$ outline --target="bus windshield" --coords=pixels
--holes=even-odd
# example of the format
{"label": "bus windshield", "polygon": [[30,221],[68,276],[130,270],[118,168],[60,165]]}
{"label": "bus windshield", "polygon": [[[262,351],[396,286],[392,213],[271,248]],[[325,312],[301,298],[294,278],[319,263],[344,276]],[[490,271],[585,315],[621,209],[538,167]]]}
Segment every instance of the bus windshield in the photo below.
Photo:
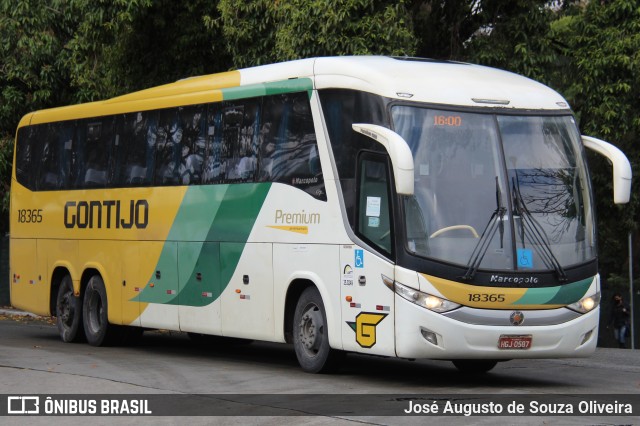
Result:
{"label": "bus windshield", "polygon": [[393,127],[408,143],[413,153],[415,173],[415,194],[403,200],[408,252],[415,255],[461,265],[472,275],[477,269],[534,271],[555,270],[562,277],[564,266],[583,263],[595,258],[595,235],[588,177],[576,124],[570,115],[553,116],[505,115],[457,112],[398,105],[392,108]]}

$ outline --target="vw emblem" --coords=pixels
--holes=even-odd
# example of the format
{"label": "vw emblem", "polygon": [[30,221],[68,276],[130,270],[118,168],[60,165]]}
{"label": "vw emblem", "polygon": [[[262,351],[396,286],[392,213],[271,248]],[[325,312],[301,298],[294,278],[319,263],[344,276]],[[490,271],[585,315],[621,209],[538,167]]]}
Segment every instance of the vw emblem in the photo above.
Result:
{"label": "vw emblem", "polygon": [[519,311],[515,311],[511,313],[510,317],[510,321],[512,325],[517,326],[521,325],[524,321],[524,314]]}

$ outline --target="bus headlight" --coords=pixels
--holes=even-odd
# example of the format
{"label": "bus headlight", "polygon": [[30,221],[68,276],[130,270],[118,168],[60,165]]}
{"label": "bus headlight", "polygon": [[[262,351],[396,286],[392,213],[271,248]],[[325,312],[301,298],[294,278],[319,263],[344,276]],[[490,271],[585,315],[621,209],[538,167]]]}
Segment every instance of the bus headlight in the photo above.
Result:
{"label": "bus headlight", "polygon": [[601,296],[600,292],[596,292],[596,293],[589,296],[585,296],[580,300],[572,304],[567,306],[567,308],[583,314],[589,312],[598,306],[600,302]]}
{"label": "bus headlight", "polygon": [[436,312],[441,313],[453,310],[461,306],[461,305],[450,301],[446,299],[416,290],[394,281],[393,289],[399,296],[417,305]]}

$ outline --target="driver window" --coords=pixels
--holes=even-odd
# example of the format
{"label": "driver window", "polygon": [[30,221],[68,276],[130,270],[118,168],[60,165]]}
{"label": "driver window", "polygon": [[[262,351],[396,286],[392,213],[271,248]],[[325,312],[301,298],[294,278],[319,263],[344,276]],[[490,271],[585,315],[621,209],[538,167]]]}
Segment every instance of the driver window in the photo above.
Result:
{"label": "driver window", "polygon": [[359,165],[358,232],[362,237],[387,254],[392,253],[391,225],[390,208],[389,176],[386,158],[374,155],[366,155],[361,160]]}

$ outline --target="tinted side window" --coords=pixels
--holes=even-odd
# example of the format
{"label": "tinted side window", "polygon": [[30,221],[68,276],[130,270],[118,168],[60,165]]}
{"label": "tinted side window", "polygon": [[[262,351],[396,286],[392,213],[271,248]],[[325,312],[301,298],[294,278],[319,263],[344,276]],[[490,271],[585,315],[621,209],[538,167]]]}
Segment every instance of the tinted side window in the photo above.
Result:
{"label": "tinted side window", "polygon": [[18,131],[17,158],[16,173],[19,181],[29,188],[41,190],[147,186],[152,185],[191,185],[216,183],[279,182],[294,186],[319,199],[326,200],[308,94],[303,92],[200,105],[188,106],[24,127]]}
{"label": "tinted side window", "polygon": [[177,185],[180,179],[179,168],[181,156],[181,151],[180,147],[183,133],[182,128],[177,109],[169,109],[165,110],[160,110],[157,129],[156,146],[155,185]]}
{"label": "tinted side window", "polygon": [[209,104],[207,115],[206,132],[205,161],[203,166],[202,175],[202,183],[206,184],[219,183],[224,179],[224,172],[222,168],[222,152],[223,130],[222,121],[223,123],[223,110],[220,104]]}
{"label": "tinted side window", "polygon": [[378,155],[365,155],[361,159],[359,166],[358,211],[358,222],[357,231],[363,238],[387,254],[391,254],[392,248],[392,225],[390,204],[389,177],[389,172],[385,157]]}
{"label": "tinted side window", "polygon": [[64,123],[54,123],[41,125],[40,133],[41,131],[40,159],[39,174],[37,178],[37,189],[42,190],[54,190],[62,188],[66,184],[66,180],[63,166],[64,150],[64,143],[60,136],[60,130]]}
{"label": "tinted side window", "polygon": [[261,97],[244,101],[228,102],[223,103],[223,115],[222,130],[223,136],[221,154],[221,166],[224,176],[224,183],[241,182],[254,182],[257,170],[257,156],[259,140]]}
{"label": "tinted side window", "polygon": [[38,148],[37,144],[38,138],[38,126],[30,126],[26,127],[22,127],[18,132],[18,139],[16,147],[16,177],[19,183],[30,189],[35,189],[35,180],[31,178],[33,175],[32,170],[35,170],[37,166],[37,162],[35,158],[35,152]]}
{"label": "tinted side window", "polygon": [[84,179],[82,185],[85,188],[95,188],[106,187],[109,175],[109,166],[114,135],[114,117],[105,117],[100,119],[83,120],[81,125],[85,128],[84,171]]}
{"label": "tinted side window", "polygon": [[260,180],[285,183],[299,188],[320,199],[326,200],[323,177],[321,171],[314,126],[308,96],[306,92],[266,97],[264,101],[263,123],[260,133],[261,142],[260,157]]}
{"label": "tinted side window", "polygon": [[73,142],[76,130],[76,121],[65,121],[67,122],[51,123],[35,126],[37,129],[34,134],[39,142],[37,146],[37,156],[39,159],[38,166],[33,168],[33,172],[36,183],[35,185],[37,190],[53,190],[66,189],[72,184],[71,177],[72,172],[71,167],[73,158]]}
{"label": "tinted side window", "polygon": [[353,131],[352,124],[357,123],[368,123],[389,127],[389,120],[387,116],[385,101],[382,97],[364,92],[340,89],[328,89],[319,92],[322,107],[341,186],[347,214],[351,226],[355,231],[355,206],[356,202],[355,198],[356,160],[360,152],[364,150],[385,153],[384,147],[378,143]]}
{"label": "tinted side window", "polygon": [[157,112],[147,112],[133,113],[122,116],[122,135],[116,136],[118,149],[117,157],[118,161],[116,182],[118,186],[147,186],[152,183],[154,170],[154,158],[156,142]]}
{"label": "tinted side window", "polygon": [[181,150],[179,170],[179,184],[183,185],[200,184],[202,180],[202,172],[205,155],[206,123],[205,107],[201,105],[181,107],[178,112],[182,130]]}

